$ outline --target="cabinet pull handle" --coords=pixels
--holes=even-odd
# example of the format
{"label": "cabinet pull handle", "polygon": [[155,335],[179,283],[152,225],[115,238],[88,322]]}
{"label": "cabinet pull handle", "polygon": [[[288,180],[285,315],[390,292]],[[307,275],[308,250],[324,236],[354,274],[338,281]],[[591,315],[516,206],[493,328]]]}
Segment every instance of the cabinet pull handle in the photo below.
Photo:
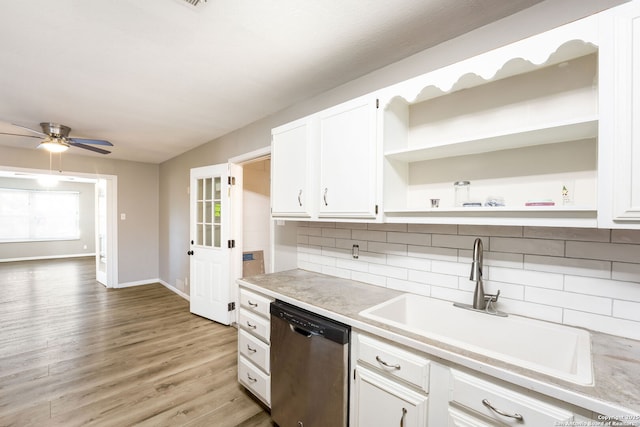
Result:
{"label": "cabinet pull handle", "polygon": [[327,196],[328,188],[325,188],[324,191],[323,195],[324,205],[327,206],[328,206]]}
{"label": "cabinet pull handle", "polygon": [[521,422],[523,421],[523,417],[522,415],[518,413],[510,414],[502,411],[494,407],[487,399],[483,399],[482,402],[483,405],[491,410],[496,413],[502,416],[515,419]]}
{"label": "cabinet pull handle", "polygon": [[407,412],[406,408],[403,407],[402,410],[402,415],[400,421],[400,427],[404,427],[404,422]]}
{"label": "cabinet pull handle", "polygon": [[302,193],[302,189],[300,189],[298,195],[298,202],[300,207],[302,207],[302,203],[301,199]]}
{"label": "cabinet pull handle", "polygon": [[258,306],[258,303],[255,303],[250,300],[248,300],[248,302],[249,306],[254,307],[254,308]]}
{"label": "cabinet pull handle", "polygon": [[246,325],[250,328],[252,329],[256,329],[257,325],[256,324],[252,324],[250,321],[246,321]]}
{"label": "cabinet pull handle", "polygon": [[383,360],[378,356],[376,356],[376,361],[377,361],[384,366],[391,369],[400,370],[401,368],[400,364],[398,364],[392,365],[387,362]]}
{"label": "cabinet pull handle", "polygon": [[252,377],[249,372],[248,374],[247,372],[247,377],[249,381],[253,383],[257,382],[257,379]]}
{"label": "cabinet pull handle", "polygon": [[247,349],[250,353],[254,353],[258,350],[257,349],[250,347],[249,343],[248,345],[247,343]]}

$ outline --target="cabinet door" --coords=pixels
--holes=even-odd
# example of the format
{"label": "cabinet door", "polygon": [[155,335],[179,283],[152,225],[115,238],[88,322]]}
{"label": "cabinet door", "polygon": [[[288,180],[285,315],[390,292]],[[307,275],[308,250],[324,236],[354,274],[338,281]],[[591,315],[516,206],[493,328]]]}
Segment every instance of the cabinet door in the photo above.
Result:
{"label": "cabinet door", "polygon": [[324,111],[318,114],[320,136],[319,136],[320,184],[319,217],[351,218],[376,218],[376,143],[376,100],[372,97],[363,97]]}
{"label": "cabinet door", "polygon": [[600,125],[599,152],[600,170],[603,177],[599,191],[600,204],[599,217],[599,227],[640,228],[640,23],[640,3],[632,2],[610,10],[603,14],[603,41],[600,50],[600,76],[601,81],[600,102]]}
{"label": "cabinet door", "polygon": [[410,389],[359,366],[356,371],[354,398],[352,409],[355,413],[355,425],[360,427],[383,426],[418,427],[425,427],[427,422],[427,397]]}
{"label": "cabinet door", "polygon": [[313,124],[311,118],[305,118],[274,129],[272,133],[272,151],[271,155],[272,169],[271,195],[272,205],[272,216],[279,217],[296,217],[307,218],[311,216],[313,211],[312,204],[314,200],[311,193],[311,179],[313,172],[312,166],[311,149],[313,144],[312,129]]}

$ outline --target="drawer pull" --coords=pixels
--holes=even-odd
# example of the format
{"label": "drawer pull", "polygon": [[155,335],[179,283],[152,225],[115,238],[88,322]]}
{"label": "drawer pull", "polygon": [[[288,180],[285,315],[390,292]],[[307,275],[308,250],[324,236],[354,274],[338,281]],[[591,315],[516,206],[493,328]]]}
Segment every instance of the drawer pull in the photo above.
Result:
{"label": "drawer pull", "polygon": [[376,356],[376,361],[377,361],[384,366],[388,368],[396,370],[400,370],[401,368],[400,364],[398,364],[392,365],[383,360],[378,356]]}
{"label": "drawer pull", "polygon": [[247,373],[247,377],[250,382],[253,383],[254,383],[258,381],[257,379],[252,377],[250,374],[251,373]]}
{"label": "drawer pull", "polygon": [[502,411],[494,407],[487,399],[483,399],[482,402],[483,405],[491,410],[496,413],[502,416],[515,419],[519,421],[519,422],[523,422],[524,420],[522,415],[517,413],[511,414]]}
{"label": "drawer pull", "polygon": [[400,427],[404,427],[404,422],[407,412],[406,408],[403,407],[402,410],[402,415],[400,421]]}
{"label": "drawer pull", "polygon": [[255,303],[250,300],[248,300],[249,307],[250,306],[256,308],[254,307],[258,307],[258,303]]}
{"label": "drawer pull", "polygon": [[246,325],[250,328],[252,329],[256,329],[257,327],[257,325],[256,324],[252,324],[250,321],[246,321]]}
{"label": "drawer pull", "polygon": [[250,353],[254,353],[258,350],[257,349],[253,348],[248,344],[247,345],[247,349]]}

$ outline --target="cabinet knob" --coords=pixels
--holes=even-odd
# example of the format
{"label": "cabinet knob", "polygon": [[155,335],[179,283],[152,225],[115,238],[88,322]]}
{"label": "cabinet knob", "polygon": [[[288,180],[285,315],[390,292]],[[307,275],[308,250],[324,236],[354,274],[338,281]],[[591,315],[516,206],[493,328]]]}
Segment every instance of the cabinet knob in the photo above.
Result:
{"label": "cabinet knob", "polygon": [[192,250],[191,250],[187,252],[187,255],[191,256],[194,255],[194,251]]}

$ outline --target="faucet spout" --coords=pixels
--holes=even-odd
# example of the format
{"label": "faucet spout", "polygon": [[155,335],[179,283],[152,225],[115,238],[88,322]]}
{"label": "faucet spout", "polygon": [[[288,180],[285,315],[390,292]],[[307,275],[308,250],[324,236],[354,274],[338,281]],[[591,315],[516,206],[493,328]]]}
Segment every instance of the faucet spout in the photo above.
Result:
{"label": "faucet spout", "polygon": [[486,309],[487,302],[485,296],[482,271],[483,267],[483,246],[481,238],[477,238],[474,243],[473,250],[472,265],[470,275],[470,280],[475,281],[476,283],[473,300],[473,309],[483,310]]}

